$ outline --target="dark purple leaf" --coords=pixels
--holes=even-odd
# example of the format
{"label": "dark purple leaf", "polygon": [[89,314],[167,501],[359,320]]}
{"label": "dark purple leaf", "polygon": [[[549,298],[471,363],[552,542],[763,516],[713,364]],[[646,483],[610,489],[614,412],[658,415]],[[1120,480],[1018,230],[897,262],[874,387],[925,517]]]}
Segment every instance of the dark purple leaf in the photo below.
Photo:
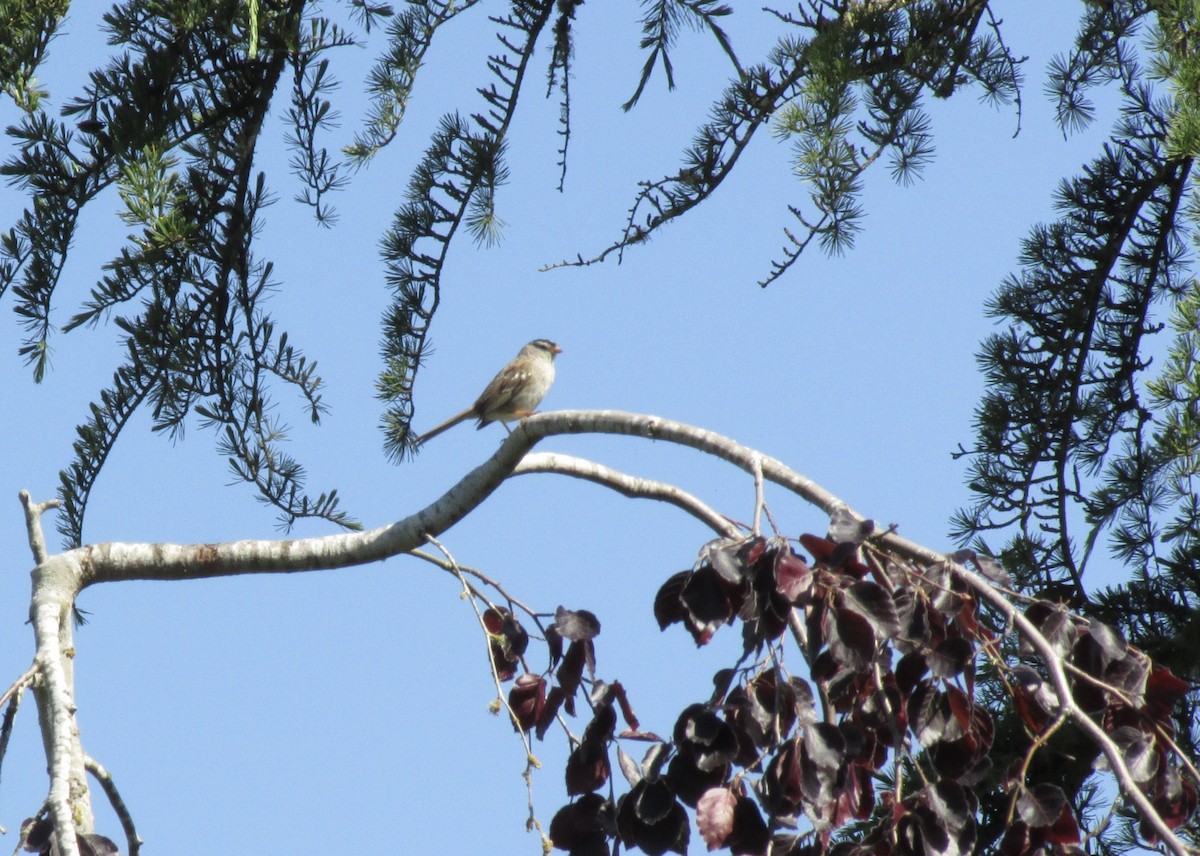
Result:
{"label": "dark purple leaf", "polygon": [[644,779],[620,799],[617,812],[617,826],[622,839],[627,847],[638,847],[651,856],[659,856],[668,851],[682,853],[686,852],[690,828],[685,810],[675,799],[669,785],[662,779],[654,780]]}
{"label": "dark purple leaf", "polygon": [[554,629],[564,638],[573,642],[592,639],[600,633],[600,623],[597,617],[591,612],[587,610],[569,610],[560,606],[556,609]]}
{"label": "dark purple leaf", "polygon": [[975,566],[981,573],[994,582],[1003,587],[1011,587],[1012,583],[1012,579],[1010,575],[998,561],[992,557],[980,555],[975,557]]}
{"label": "dark purple leaf", "polygon": [[546,681],[538,675],[526,673],[518,676],[509,693],[509,705],[516,719],[514,726],[517,730],[528,732],[539,722],[546,702]]}
{"label": "dark purple leaf", "polygon": [[792,816],[797,812],[802,800],[802,778],[797,740],[787,742],[770,760],[761,782],[761,794],[764,801],[764,807],[774,816]]}
{"label": "dark purple leaf", "polygon": [[[1181,776],[1178,768],[1173,766],[1165,769],[1159,779],[1159,791],[1152,800],[1154,807],[1170,829],[1176,829],[1195,815],[1197,808],[1198,796],[1196,786],[1190,778]],[[1159,837],[1149,828],[1144,819],[1141,826],[1142,837],[1153,844]]]}
{"label": "dark purple leaf", "polygon": [[874,659],[876,639],[870,623],[867,618],[851,608],[843,607],[835,607],[832,611],[833,620],[830,627],[829,640],[830,651],[837,663],[851,670],[860,671],[866,670]]}
{"label": "dark purple leaf", "polygon": [[557,632],[553,625],[550,625],[545,628],[545,639],[550,657],[550,668],[553,669],[562,658],[563,652],[562,638]]}
{"label": "dark purple leaf", "polygon": [[622,684],[618,681],[614,681],[610,688],[611,692],[611,698],[615,699],[621,711],[622,717],[629,729],[637,732],[640,728],[640,724],[628,699],[627,694]]}
{"label": "dark purple leaf", "polygon": [[1043,680],[1040,674],[1036,670],[1029,666],[1023,664],[1014,667],[1011,671],[1011,675],[1020,687],[1029,691],[1035,691],[1043,685]]}
{"label": "dark purple leaf", "polygon": [[788,680],[793,689],[796,707],[796,718],[799,725],[803,727],[817,721],[818,717],[812,687],[802,678],[794,676]]}
{"label": "dark purple leaf", "polygon": [[490,608],[485,613],[485,626],[487,622],[486,617],[488,613],[492,613],[492,621],[499,620],[499,628],[493,631],[489,625],[489,632],[504,638],[507,650],[514,656],[519,658],[526,651],[528,644],[528,634],[511,612],[502,608]]}
{"label": "dark purple leaf", "polygon": [[[588,793],[560,809],[554,816],[550,824],[549,833],[556,849],[577,853],[607,852],[605,829],[612,826],[613,805],[596,793]],[[596,842],[606,849],[597,851],[588,847],[594,847]]]}
{"label": "dark purple leaf", "polygon": [[684,610],[681,597],[684,586],[692,575],[692,571],[681,571],[671,576],[659,589],[656,595],[654,605],[654,614],[661,630],[665,630],[670,625],[684,620]]}
{"label": "dark purple leaf", "polygon": [[865,684],[874,682],[869,670],[858,670],[845,666],[838,666],[833,674],[825,683],[825,692],[836,713],[849,713],[859,704]]}
{"label": "dark purple leaf", "polygon": [[651,824],[656,823],[667,816],[675,804],[675,796],[669,785],[661,779],[654,780],[644,780],[644,786],[634,789],[636,793],[634,802],[635,814],[640,820]]}
{"label": "dark purple leaf", "polygon": [[511,680],[517,672],[520,662],[518,658],[514,657],[504,644],[493,637],[489,642],[492,663],[494,664],[498,678],[502,681]]}
{"label": "dark purple leaf", "polygon": [[501,680],[507,680],[512,678],[527,647],[529,638],[527,633],[508,609],[500,608],[488,608],[483,614],[483,622],[490,635],[489,645],[497,672]]}
{"label": "dark purple leaf", "polygon": [[[1070,662],[1084,674],[1101,681],[1105,668],[1105,658],[1100,644],[1089,634],[1083,634],[1078,637],[1071,651]],[[1071,675],[1072,697],[1082,710],[1089,713],[1098,713],[1106,709],[1108,703],[1105,691],[1094,682],[1077,675]]]}
{"label": "dark purple leaf", "polygon": [[871,774],[860,764],[852,762],[847,766],[836,794],[836,804],[833,815],[832,826],[839,827],[852,820],[866,820],[871,816],[875,806],[875,794]]}
{"label": "dark purple leaf", "polygon": [[844,604],[868,619],[876,635],[881,639],[890,638],[900,633],[900,623],[896,606],[890,594],[878,584],[868,581],[858,581],[843,591]]}
{"label": "dark purple leaf", "polygon": [[698,646],[706,644],[719,627],[731,621],[736,612],[724,587],[715,571],[709,567],[702,567],[691,575],[684,585],[681,596],[684,612],[684,620]]}
{"label": "dark purple leaf", "polygon": [[718,706],[723,703],[737,674],[737,670],[729,668],[717,670],[713,677],[714,690],[709,702],[710,706]]}
{"label": "dark purple leaf", "polygon": [[642,778],[642,772],[639,764],[631,757],[618,745],[617,752],[619,767],[627,781],[632,786],[638,784]]}
{"label": "dark purple leaf", "polygon": [[836,546],[834,542],[822,537],[806,533],[799,536],[800,543],[812,556],[815,562],[827,562],[832,556]]}
{"label": "dark purple leaf", "polygon": [[948,726],[953,720],[949,702],[944,694],[934,689],[928,681],[920,683],[910,696],[907,707],[909,725],[920,744],[928,748],[941,739],[957,739],[961,734],[957,732],[948,734]]}
{"label": "dark purple leaf", "polygon": [[973,645],[965,639],[958,637],[952,637],[942,641],[934,650],[929,659],[929,665],[934,675],[940,678],[947,678],[952,677],[963,672],[974,662],[975,650]]}
{"label": "dark purple leaf", "polygon": [[929,639],[929,625],[926,613],[927,608],[925,602],[913,594],[912,590],[906,587],[898,587],[892,595],[893,603],[896,609],[899,626],[897,645],[903,650],[910,650],[916,647],[925,645]]}
{"label": "dark purple leaf", "polygon": [[970,738],[964,737],[957,740],[939,740],[928,749],[931,764],[943,781],[951,780],[956,781],[965,776],[972,770],[977,760]]}
{"label": "dark purple leaf", "polygon": [[1049,842],[1060,846],[1062,852],[1078,851],[1077,847],[1071,847],[1080,843],[1080,832],[1076,818],[1070,805],[1064,805],[1058,818],[1045,833]]}
{"label": "dark purple leaf", "polygon": [[696,571],[703,566],[709,566],[726,582],[737,585],[742,582],[744,575],[742,552],[747,543],[740,539],[718,539],[705,544],[700,550],[696,564]]}
{"label": "dark purple leaf", "polygon": [[565,775],[566,788],[569,795],[579,795],[595,791],[604,785],[608,778],[608,760],[604,745],[580,744],[571,753],[566,764]]}
{"label": "dark purple leaf", "polygon": [[[927,803],[944,827],[957,836],[963,829],[974,825],[974,820],[978,807],[978,800],[971,792],[954,782],[941,781],[926,790]],[[974,848],[966,847],[962,852],[969,852]]]}
{"label": "dark purple leaf", "polygon": [[1029,788],[1024,789],[1017,800],[1017,810],[1022,820],[1031,827],[1043,827],[1053,825],[1059,818],[1067,804],[1065,795],[1057,786],[1046,783],[1038,783]]}
{"label": "dark purple leaf", "polygon": [[738,613],[745,623],[743,630],[744,647],[747,652],[760,648],[765,643],[779,638],[786,629],[788,616],[792,608],[790,603],[772,587],[766,591],[750,590],[745,592],[745,598]]}
{"label": "dark purple leaf", "polygon": [[726,765],[738,755],[737,739],[728,723],[709,710],[699,705],[692,705],[686,709],[675,725],[675,741],[677,746],[687,745],[694,757],[697,767],[703,771],[709,771]]}
{"label": "dark purple leaf", "polygon": [[99,836],[94,832],[79,832],[76,837],[76,843],[79,849],[79,856],[120,856],[121,852],[112,839]]}
{"label": "dark purple leaf", "polygon": [[1144,697],[1149,670],[1147,663],[1142,659],[1128,653],[1123,658],[1113,661],[1105,671],[1104,680],[1105,682],[1122,690],[1133,698],[1135,704],[1141,704],[1139,700]]}
{"label": "dark purple leaf", "polygon": [[1146,691],[1146,706],[1151,715],[1161,719],[1167,718],[1180,698],[1189,690],[1189,684],[1175,676],[1168,668],[1155,666],[1147,680]]}
{"label": "dark purple leaf", "polygon": [[28,852],[39,853],[49,850],[53,838],[54,828],[52,819],[48,815],[36,818],[27,818],[23,820],[20,829],[20,846]]}
{"label": "dark purple leaf", "polygon": [[[1055,647],[1061,656],[1066,656],[1075,642],[1077,630],[1066,608],[1062,605],[1039,600],[1031,604],[1025,614],[1048,642]],[[1022,650],[1028,653],[1036,651],[1026,640],[1022,639]]]}
{"label": "dark purple leaf", "polygon": [[597,709],[594,719],[588,724],[580,742],[567,758],[566,775],[567,794],[578,795],[597,790],[609,779],[608,745],[615,725],[615,712],[610,705]]}
{"label": "dark purple leaf", "polygon": [[[1135,782],[1144,785],[1150,782],[1158,772],[1160,759],[1154,743],[1153,737],[1132,726],[1122,726],[1113,730],[1109,736],[1120,749],[1124,762],[1129,768]],[[1094,765],[1098,769],[1111,769],[1107,757],[1101,753],[1097,758]]]}
{"label": "dark purple leaf", "polygon": [[803,743],[806,755],[809,760],[823,770],[835,771],[841,767],[846,755],[846,743],[842,732],[833,724],[822,721],[805,728]]}
{"label": "dark purple leaf", "polygon": [[1007,825],[999,847],[999,856],[1024,856],[1038,852],[1045,852],[1044,848],[1045,838],[1041,831],[1035,836],[1025,823],[1018,820]]}
{"label": "dark purple leaf", "polygon": [[832,821],[832,815],[836,810],[836,788],[839,782],[845,755],[844,741],[836,726],[826,722],[818,722],[806,729],[804,738],[800,743],[799,763],[800,767],[800,787],[805,800],[805,810],[815,820]]}
{"label": "dark purple leaf", "polygon": [[925,574],[928,586],[931,590],[931,605],[934,610],[944,616],[956,615],[962,608],[964,601],[962,584],[952,572],[950,564],[940,563],[927,569]]}
{"label": "dark purple leaf", "polygon": [[561,687],[556,685],[550,689],[537,724],[536,735],[539,740],[543,739],[546,732],[554,721],[565,700],[565,696]]}
{"label": "dark purple leaf", "polygon": [[720,786],[726,783],[730,769],[729,765],[719,766],[706,770],[698,768],[693,750],[686,744],[678,748],[679,752],[671,758],[667,768],[666,777],[679,799],[686,804],[694,807],[702,794],[711,788]]}
{"label": "dark purple leaf", "polygon": [[656,778],[660,773],[661,768],[666,761],[670,754],[670,746],[661,740],[655,742],[646,750],[641,763],[641,769],[644,775]]}
{"label": "dark purple leaf", "polygon": [[582,675],[586,660],[586,643],[572,643],[568,648],[556,673],[557,679],[566,697],[572,700],[582,680]]}
{"label": "dark purple leaf", "polygon": [[915,649],[899,659],[894,670],[897,686],[905,696],[909,695],[924,676],[930,669],[924,653],[919,650]]}
{"label": "dark purple leaf", "polygon": [[1041,680],[1034,669],[1023,666],[1018,666],[1012,670],[1016,682],[1013,695],[1017,710],[1026,725],[1036,733],[1040,733],[1058,713],[1060,704],[1053,690]]}
{"label": "dark purple leaf", "polygon": [[875,526],[873,521],[861,519],[855,515],[844,505],[838,505],[832,511],[827,535],[828,539],[836,544],[848,543],[856,547],[861,545],[874,532]]}
{"label": "dark purple leaf", "polygon": [[77,837],[77,845],[81,856],[119,856],[119,848],[112,840],[104,836],[93,833],[79,833]]}
{"label": "dark purple leaf", "polygon": [[[773,668],[760,673],[746,685],[755,719],[765,732],[775,741],[780,741],[789,735],[797,717],[798,707],[801,703],[797,696],[797,686],[790,681],[780,684],[778,672]],[[805,683],[803,690],[808,692],[807,700],[811,704],[811,691]]]}
{"label": "dark purple leaf", "polygon": [[791,603],[803,602],[811,590],[813,575],[812,569],[790,548],[779,550],[776,556],[774,572],[777,591]]}
{"label": "dark purple leaf", "polygon": [[1126,655],[1128,650],[1127,642],[1119,629],[1095,619],[1090,619],[1088,626],[1088,633],[1099,645],[1103,652],[1107,662],[1123,659]]}
{"label": "dark purple leaf", "polygon": [[761,856],[766,853],[771,841],[770,833],[754,801],[744,796],[737,798],[734,810],[734,820],[733,829],[726,842],[733,856]]}
{"label": "dark purple leaf", "polygon": [[[907,730],[907,712],[899,688],[889,684],[884,687],[882,695],[878,692],[874,692],[857,707],[853,714],[855,722],[890,744],[893,727],[901,733]],[[909,696],[907,691],[904,696]]]}

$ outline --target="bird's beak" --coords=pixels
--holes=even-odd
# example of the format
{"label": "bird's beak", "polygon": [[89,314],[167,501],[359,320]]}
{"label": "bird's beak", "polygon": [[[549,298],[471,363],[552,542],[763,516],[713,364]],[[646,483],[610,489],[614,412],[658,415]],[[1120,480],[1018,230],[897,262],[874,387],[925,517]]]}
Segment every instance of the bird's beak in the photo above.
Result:
{"label": "bird's beak", "polygon": [[557,355],[558,354],[562,352],[562,348],[554,344],[553,349],[553,354]]}

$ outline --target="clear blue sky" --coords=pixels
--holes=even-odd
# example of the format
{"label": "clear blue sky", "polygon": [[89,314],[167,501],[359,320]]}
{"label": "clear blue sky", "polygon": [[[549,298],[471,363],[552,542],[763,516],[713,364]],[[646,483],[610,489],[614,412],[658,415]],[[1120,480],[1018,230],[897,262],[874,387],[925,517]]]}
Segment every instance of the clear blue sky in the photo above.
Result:
{"label": "clear blue sky", "polygon": [[[686,32],[674,57],[680,89],[669,97],[659,75],[634,113],[621,113],[641,65],[638,4],[594,2],[579,8],[570,163],[565,194],[556,193],[557,101],[526,96],[510,144],[512,179],[499,198],[506,240],[491,249],[460,239],[450,258],[433,335],[436,351],[419,378],[416,425],[425,428],[468,406],[494,372],[528,339],[545,336],[562,344],[558,380],[543,408],[611,408],[654,413],[707,427],[782,459],[869,515],[930,546],[949,549],[947,519],[968,497],[953,449],[972,440],[972,413],[982,387],[973,356],[989,327],[982,304],[1013,266],[1020,240],[1034,222],[1050,218],[1054,185],[1096,152],[1108,122],[1064,141],[1041,87],[1049,57],[1068,47],[1079,3],[996,2],[1010,46],[1027,56],[1023,130],[1014,140],[1015,112],[982,105],[971,91],[930,106],[938,153],[920,182],[901,189],[880,168],[867,179],[865,231],[845,258],[812,255],[765,291],[755,285],[782,244],[788,203],[807,205],[807,192],[788,175],[789,147],[764,134],[713,199],[616,265],[538,273],[540,265],[598,249],[618,235],[638,180],[671,173],[727,72],[715,44]],[[524,832],[523,749],[505,720],[486,713],[493,690],[476,621],[453,579],[407,557],[364,568],[281,577],[106,586],[85,592],[79,604],[93,615],[77,637],[77,699],[85,748],[114,773],[152,854],[388,852],[537,853],[538,841]],[[367,527],[402,518],[436,496],[495,449],[504,432],[460,428],[431,443],[417,461],[395,468],[383,459],[375,396],[380,312],[387,300],[377,243],[440,114],[479,109],[485,54],[494,50],[486,3],[449,29],[428,59],[401,139],[334,200],[342,219],[324,230],[291,197],[297,189],[277,144],[263,162],[279,201],[268,210],[258,254],[275,262],[277,320],[321,367],[330,414],[314,429],[286,393],[277,398],[294,429],[291,450],[308,464],[313,490],[335,487]],[[709,694],[712,669],[733,659],[741,634],[727,633],[701,652],[679,628],[660,635],[650,611],[654,592],[670,573],[690,566],[709,533],[676,510],[619,498],[593,485],[538,475],[516,479],[442,539],[460,561],[486,571],[531,604],[592,609],[604,624],[597,643],[599,675],[623,681],[646,729],[669,735],[674,711]],[[51,497],[87,404],[114,369],[113,330],[82,331],[56,339],[52,374],[39,388],[15,355],[20,334],[9,301],[0,310],[0,500],[0,677],[6,685],[30,664],[28,555],[17,491]],[[144,419],[128,431],[93,495],[86,540],[195,542],[273,536],[274,516],[229,476],[210,435],[196,426],[175,446],[147,431]],[[754,485],[730,468],[665,445],[620,438],[563,438],[543,446],[681,485],[736,519],[751,517]],[[31,698],[21,712],[0,782],[0,821],[11,833],[41,804],[47,782]],[[86,214],[55,309],[66,319],[125,234],[110,198]],[[43,73],[56,105],[68,100],[99,56],[98,5],[77,3]],[[372,53],[351,48],[336,57],[343,122],[329,144],[347,143],[365,110],[359,82]],[[538,815],[546,825],[562,802],[563,738],[556,733],[535,748],[546,766],[533,781]],[[774,19],[741,2],[728,28],[744,62],[762,56]],[[787,534],[824,530],[821,516],[774,491],[767,499]],[[3,228],[14,222],[23,201],[8,187],[0,189]],[[100,831],[124,843],[98,792]],[[329,528],[305,524],[295,534],[323,534]],[[15,121],[13,106],[2,103],[0,121]]]}

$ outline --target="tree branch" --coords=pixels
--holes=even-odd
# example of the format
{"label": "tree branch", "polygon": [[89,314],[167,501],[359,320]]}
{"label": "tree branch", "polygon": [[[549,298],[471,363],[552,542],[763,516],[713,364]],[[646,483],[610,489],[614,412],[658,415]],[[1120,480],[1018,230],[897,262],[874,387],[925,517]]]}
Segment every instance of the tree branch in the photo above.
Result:
{"label": "tree branch", "polygon": [[[61,856],[79,856],[76,839],[77,829],[89,830],[92,822],[87,799],[86,783],[82,781],[82,760],[74,714],[73,693],[65,664],[65,650],[60,643],[60,628],[70,628],[69,607],[74,595],[70,580],[63,580],[61,575],[43,571],[48,563],[43,563],[34,571],[34,593],[31,615],[36,641],[35,662],[43,680],[37,688],[39,719],[47,755],[50,783],[47,801],[54,823],[56,845]],[[76,823],[75,807],[79,807],[81,823]]]}
{"label": "tree branch", "polygon": [[[74,596],[83,586],[106,581],[140,579],[181,579],[252,573],[329,569],[377,561],[427,544],[479,505],[510,475],[537,472],[556,472],[597,482],[628,495],[669,501],[724,534],[739,534],[739,528],[696,498],[672,486],[627,475],[586,460],[563,455],[528,452],[542,439],[554,435],[603,433],[636,436],[687,446],[739,466],[756,480],[756,507],[762,503],[761,481],[772,481],[840,520],[848,515],[869,530],[874,543],[900,557],[925,567],[943,567],[1000,612],[1041,655],[1064,714],[1075,720],[1106,756],[1122,790],[1173,854],[1189,856],[1189,850],[1167,825],[1138,786],[1116,745],[1074,701],[1067,675],[1054,647],[990,580],[953,559],[879,527],[851,509],[837,496],[779,461],[714,432],[651,415],[609,411],[560,411],[533,415],[522,421],[493,454],[435,501],[409,517],[369,532],[280,541],[247,541],[202,545],[140,544],[111,543],[76,549],[43,559],[34,572],[33,618],[38,641],[37,665],[42,672],[52,777],[50,801],[62,854],[74,853],[71,776],[78,740],[60,633],[64,626],[69,640],[68,612]],[[26,495],[27,515],[33,515]]]}
{"label": "tree branch", "polygon": [[73,673],[68,652],[72,652],[70,609],[77,591],[77,578],[48,563],[40,516],[47,508],[58,506],[57,500],[34,504],[27,490],[18,494],[25,512],[29,544],[37,565],[33,573],[33,592],[30,617],[34,627],[36,647],[34,665],[42,679],[35,687],[39,702],[37,706],[50,777],[47,803],[54,821],[55,841],[61,856],[79,856],[75,830],[90,831],[93,822],[75,716],[73,697]]}
{"label": "tree branch", "polygon": [[[369,563],[405,553],[425,544],[427,535],[439,535],[471,512],[516,470],[531,448],[544,437],[567,434],[600,433],[640,436],[687,446],[728,461],[752,475],[760,465],[764,479],[782,486],[830,515],[846,505],[836,495],[779,461],[714,432],[655,416],[610,410],[560,411],[537,414],[522,421],[495,453],[427,507],[401,520],[369,531],[302,539],[256,540],[190,545],[110,542],[78,548],[48,557],[40,566],[77,581],[72,594],[94,583],[143,579],[196,579],[252,573],[282,573],[339,568]],[[883,544],[907,558],[926,563],[944,562],[943,555],[877,527],[872,534]],[[658,493],[665,489],[686,504],[687,493],[644,480],[641,487]],[[714,523],[721,516],[710,509],[701,518]],[[531,469],[549,462],[546,458],[532,457]],[[557,456],[558,462],[574,467],[569,457]]]}
{"label": "tree branch", "polygon": [[556,453],[529,452],[513,471],[513,475],[536,473],[555,473],[589,481],[614,489],[626,497],[658,500],[671,504],[691,515],[724,537],[737,537],[741,532],[730,520],[697,497],[670,484],[630,475],[582,458]]}
{"label": "tree branch", "polygon": [[100,784],[120,822],[126,837],[128,848],[128,856],[139,856],[140,846],[144,843],[137,832],[132,816],[122,798],[109,771],[102,765],[90,756],[85,756],[84,763],[87,770]]}

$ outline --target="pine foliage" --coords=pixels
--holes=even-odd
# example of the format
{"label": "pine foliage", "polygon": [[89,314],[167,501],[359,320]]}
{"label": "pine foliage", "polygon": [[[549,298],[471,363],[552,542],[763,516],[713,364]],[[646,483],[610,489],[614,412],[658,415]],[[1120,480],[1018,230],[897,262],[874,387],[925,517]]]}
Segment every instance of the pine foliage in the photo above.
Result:
{"label": "pine foliage", "polygon": [[30,193],[30,204],[0,241],[0,292],[11,286],[27,335],[20,348],[39,381],[45,376],[54,328],[50,307],[62,289],[62,273],[82,209],[110,186],[118,191],[129,235],[79,309],[62,326],[63,331],[110,322],[119,332],[124,358],[77,432],[73,459],[61,475],[61,529],[69,545],[80,543],[88,499],[109,453],[136,412],[148,411],[154,429],[177,437],[191,415],[217,432],[217,447],[238,477],[256,485],[261,499],[279,510],[282,525],[310,515],[353,527],[332,491],[312,497],[304,491],[304,468],[280,449],[287,430],[272,408],[271,387],[279,382],[297,389],[313,422],[323,411],[317,367],[277,329],[265,305],[272,286],[270,264],[252,252],[261,212],[270,201],[264,175],[255,168],[255,148],[276,89],[289,66],[296,76],[293,147],[302,152],[296,164],[316,199],[338,181],[325,154],[315,149],[314,130],[328,114],[323,99],[324,67],[315,57],[328,48],[348,42],[341,32],[307,16],[302,0],[259,3],[253,16],[242,1],[148,4],[134,0],[113,8],[103,19],[116,53],[106,67],[93,72],[83,94],[67,103],[61,120],[35,106],[10,133],[19,145],[0,172]]}
{"label": "pine foliage", "polygon": [[[1102,152],[1056,192],[1057,220],[1035,226],[1022,247],[1020,271],[1003,282],[988,307],[1002,329],[985,341],[979,359],[989,386],[976,414],[977,440],[966,454],[976,501],[957,515],[954,528],[962,538],[1002,535],[1005,563],[1024,590],[1050,597],[1122,628],[1128,639],[1196,687],[1200,674],[1193,652],[1200,641],[1200,457],[1200,290],[1190,268],[1189,240],[1199,212],[1193,175],[1198,139],[1191,130],[1198,90],[1180,84],[1196,78],[1196,9],[1192,4],[1114,2],[1088,4],[1073,50],[1055,61],[1049,86],[1064,133],[1092,122],[1098,112],[1091,93],[1100,84],[1114,84],[1120,96],[1120,117]],[[1176,712],[1177,741],[1195,757],[1200,706],[1194,689]],[[1103,586],[1096,577],[1104,573],[1120,582]]]}

